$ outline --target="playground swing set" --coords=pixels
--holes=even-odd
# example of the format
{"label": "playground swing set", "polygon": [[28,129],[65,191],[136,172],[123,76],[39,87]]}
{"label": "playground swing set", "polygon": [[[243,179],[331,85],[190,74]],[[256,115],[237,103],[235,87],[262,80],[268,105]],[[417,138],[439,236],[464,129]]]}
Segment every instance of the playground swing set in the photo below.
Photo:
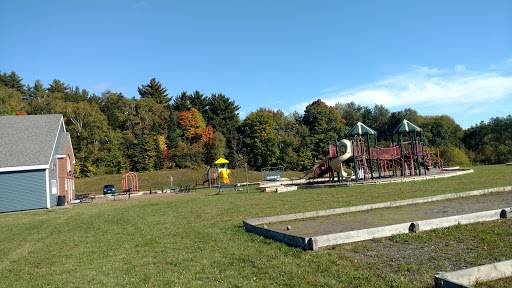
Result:
{"label": "playground swing set", "polygon": [[138,186],[138,178],[136,173],[134,172],[126,172],[122,177],[122,191],[125,193],[132,193],[137,192],[139,191]]}
{"label": "playground swing set", "polygon": [[331,182],[349,181],[353,179],[357,181],[364,181],[384,178],[428,175],[433,167],[442,169],[442,161],[438,153],[434,158],[429,148],[424,145],[423,132],[421,128],[407,120],[403,120],[395,129],[393,142],[390,147],[378,147],[377,132],[359,121],[347,134],[348,139],[344,139],[328,145],[328,156],[317,164],[305,174],[312,173],[314,178],[329,176]]}

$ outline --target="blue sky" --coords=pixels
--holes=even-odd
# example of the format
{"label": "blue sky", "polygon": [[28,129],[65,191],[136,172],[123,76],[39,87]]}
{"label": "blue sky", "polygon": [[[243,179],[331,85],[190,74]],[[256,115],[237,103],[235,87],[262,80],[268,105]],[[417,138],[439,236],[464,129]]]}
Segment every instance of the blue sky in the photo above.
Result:
{"label": "blue sky", "polygon": [[0,71],[16,70],[29,84],[38,78],[47,83],[56,78],[99,93],[106,89],[123,92],[128,97],[137,95],[137,86],[155,77],[167,87],[171,95],[196,89],[207,93],[222,92],[240,104],[242,116],[260,107],[268,107],[289,112],[302,109],[308,103],[319,98],[331,103],[351,101],[364,105],[383,104],[393,111],[409,106],[424,114],[449,114],[464,127],[492,117],[510,114],[512,110],[512,1],[274,1],[270,0],[194,1],[12,1],[0,0]]}

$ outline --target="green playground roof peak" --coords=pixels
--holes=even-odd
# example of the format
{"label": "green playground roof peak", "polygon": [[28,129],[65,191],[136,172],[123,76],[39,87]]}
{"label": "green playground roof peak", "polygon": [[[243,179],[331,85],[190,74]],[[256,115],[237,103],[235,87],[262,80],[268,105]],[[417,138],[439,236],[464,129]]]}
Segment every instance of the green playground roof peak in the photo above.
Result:
{"label": "green playground roof peak", "polygon": [[376,135],[377,133],[376,131],[370,128],[363,123],[361,122],[357,122],[350,130],[347,134],[347,135],[352,137],[358,135]]}
{"label": "green playground roof peak", "polygon": [[395,128],[394,133],[396,134],[400,133],[417,132],[421,132],[422,130],[420,127],[409,121],[405,119]]}

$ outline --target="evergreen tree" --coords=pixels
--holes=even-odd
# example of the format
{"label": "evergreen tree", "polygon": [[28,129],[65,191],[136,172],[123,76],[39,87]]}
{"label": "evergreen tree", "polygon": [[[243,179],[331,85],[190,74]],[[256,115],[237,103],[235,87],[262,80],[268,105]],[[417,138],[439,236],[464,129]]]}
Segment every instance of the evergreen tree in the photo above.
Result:
{"label": "evergreen tree", "polygon": [[72,102],[77,102],[86,101],[89,97],[89,92],[85,89],[81,89],[77,86],[76,86],[65,93],[65,101]]}
{"label": "evergreen tree", "polygon": [[44,97],[46,92],[46,91],[43,84],[41,80],[37,80],[33,83],[35,84],[31,87],[29,87],[29,95],[31,99],[40,99]]}
{"label": "evergreen tree", "polygon": [[18,92],[23,96],[25,95],[27,91],[26,92],[25,86],[22,81],[23,80],[16,72],[12,71],[12,72],[8,74],[4,74],[1,81],[3,85]]}
{"label": "evergreen tree", "polygon": [[208,98],[203,95],[200,91],[196,90],[191,94],[185,91],[181,92],[178,96],[176,96],[172,105],[172,109],[178,112],[183,112],[189,110],[193,108],[199,111],[203,115],[207,115],[208,103]]}
{"label": "evergreen tree", "polygon": [[49,85],[47,91],[50,93],[58,93],[63,94],[69,91],[70,87],[63,82],[57,79],[54,79]]}
{"label": "evergreen tree", "polygon": [[238,147],[238,137],[237,128],[240,124],[239,111],[240,107],[232,100],[226,96],[220,93],[218,94],[212,94],[208,99],[208,110],[205,116],[207,123],[213,127],[217,131],[221,133],[226,138],[227,154],[225,155],[230,162],[231,165],[238,166],[240,163]]}
{"label": "evergreen tree", "polygon": [[138,87],[138,92],[141,98],[149,98],[153,100],[157,103],[160,104],[165,105],[169,104],[170,99],[169,99],[166,88],[162,86],[162,84],[154,78],[151,78],[148,84],[142,85]]}
{"label": "evergreen tree", "polygon": [[4,72],[0,72],[0,86],[4,86],[7,87],[7,78],[8,74]]}
{"label": "evergreen tree", "polygon": [[193,108],[191,101],[191,95],[189,95],[186,91],[182,91],[178,96],[176,96],[172,104],[172,109],[177,112],[183,112]]}
{"label": "evergreen tree", "polygon": [[209,101],[208,102],[209,99],[203,95],[200,91],[197,90],[192,93],[190,100],[191,107],[194,108],[199,111],[202,115],[206,115],[208,111],[207,112]]}
{"label": "evergreen tree", "polygon": [[213,94],[208,98],[207,107],[208,105],[208,110],[205,117],[208,124],[211,124],[215,130],[221,133],[226,137],[229,136],[231,130],[236,127],[240,124],[240,120],[238,112],[240,108],[234,101],[222,94]]}

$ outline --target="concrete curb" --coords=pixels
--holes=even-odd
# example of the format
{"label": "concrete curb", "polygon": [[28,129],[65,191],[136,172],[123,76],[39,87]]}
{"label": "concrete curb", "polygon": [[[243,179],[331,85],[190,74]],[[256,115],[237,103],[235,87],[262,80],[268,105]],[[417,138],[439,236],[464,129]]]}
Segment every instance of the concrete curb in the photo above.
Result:
{"label": "concrete curb", "polygon": [[502,218],[503,210],[507,211],[506,215],[510,213],[511,208],[503,208],[505,209],[500,209],[473,213],[425,220],[409,222],[372,228],[325,235],[312,237],[312,250],[316,250],[323,247],[336,245],[378,238],[387,237],[399,234],[414,233],[457,225],[461,225],[496,220]]}
{"label": "concrete curb", "polygon": [[434,279],[436,288],[455,288],[470,287],[476,283],[496,280],[508,277],[512,277],[512,260],[505,260],[507,261],[498,262],[490,264],[478,266],[466,269],[450,272],[439,272],[435,274]]}
{"label": "concrete curb", "polygon": [[380,208],[396,207],[413,204],[417,204],[436,201],[459,198],[462,197],[476,196],[493,193],[512,191],[512,186],[504,186],[495,188],[483,189],[464,192],[455,193],[409,199],[403,200],[383,202],[378,203],[347,207],[330,209],[299,213],[273,216],[248,219],[243,221],[253,225],[259,225],[269,223],[280,222],[301,219],[323,216],[362,211]]}
{"label": "concrete curb", "polygon": [[410,176],[396,177],[384,179],[379,179],[369,180],[362,182],[352,182],[332,183],[317,185],[312,185],[306,184],[300,186],[300,189],[306,189],[329,188],[333,188],[342,186],[361,185],[368,185],[383,184],[394,183],[409,182],[441,178],[445,178],[467,174],[475,172],[473,169],[457,168],[458,169],[444,170],[444,171],[449,173],[432,175],[416,176]]}
{"label": "concrete curb", "polygon": [[243,224],[246,231],[252,233],[262,236],[266,238],[275,240],[286,244],[290,246],[300,248],[304,250],[313,250],[313,247],[311,243],[310,238],[292,235],[276,231],[262,227],[259,227],[243,221]]}
{"label": "concrete curb", "polygon": [[378,227],[351,231],[318,236],[312,238],[312,250],[318,250],[319,248],[336,245],[366,240],[377,238],[388,237],[393,235],[409,233],[409,229],[410,223],[400,223],[402,224],[397,224]]}

